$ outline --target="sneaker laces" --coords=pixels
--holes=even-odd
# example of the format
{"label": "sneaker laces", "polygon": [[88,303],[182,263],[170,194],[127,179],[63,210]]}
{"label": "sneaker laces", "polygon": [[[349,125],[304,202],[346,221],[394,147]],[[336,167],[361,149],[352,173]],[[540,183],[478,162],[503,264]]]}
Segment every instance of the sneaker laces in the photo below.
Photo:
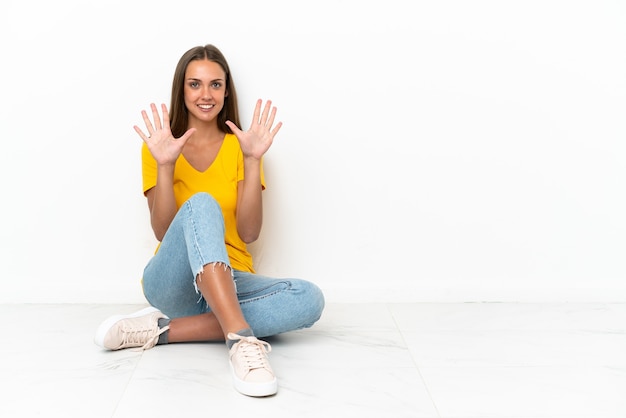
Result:
{"label": "sneaker laces", "polygon": [[169,329],[169,325],[159,329],[158,326],[149,328],[144,328],[134,329],[131,327],[125,327],[123,330],[123,344],[129,346],[140,344],[145,341],[144,345],[135,351],[143,351],[154,347],[157,343],[160,335]]}
{"label": "sneaker laces", "polygon": [[268,366],[267,358],[266,354],[271,352],[271,345],[264,341],[259,340],[255,337],[244,337],[233,333],[229,333],[227,338],[231,340],[240,340],[236,344],[238,345],[237,352],[242,357],[240,357],[245,363],[247,369],[251,370],[263,368],[267,368]]}

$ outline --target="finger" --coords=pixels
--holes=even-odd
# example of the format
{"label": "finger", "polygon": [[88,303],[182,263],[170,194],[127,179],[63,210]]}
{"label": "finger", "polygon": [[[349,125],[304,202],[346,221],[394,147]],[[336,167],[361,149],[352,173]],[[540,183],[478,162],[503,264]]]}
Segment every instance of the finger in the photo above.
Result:
{"label": "finger", "polygon": [[149,118],[146,111],[144,110],[143,109],[141,113],[148,132],[149,137],[154,131],[154,129],[152,123]]}
{"label": "finger", "polygon": [[169,115],[166,105],[163,103],[162,102],[161,109],[162,107],[163,119],[163,126],[168,127],[170,126],[170,122]]}
{"label": "finger", "polygon": [[142,139],[145,142],[147,142],[149,137],[145,135],[141,129],[137,126],[136,125],[133,127],[134,129]]}
{"label": "finger", "polygon": [[153,113],[154,123],[157,130],[163,129],[162,128],[160,117],[156,106],[153,102],[151,105],[152,115]]}
{"label": "finger", "polygon": [[273,107],[269,118],[266,123],[267,128],[271,128],[274,122],[275,116],[276,116],[277,108],[275,107]]}
{"label": "finger", "polygon": [[251,125],[258,124],[260,124],[259,118],[260,116],[261,110],[260,112],[262,101],[261,99],[258,99],[256,103]]}
{"label": "finger", "polygon": [[276,135],[282,126],[282,122],[278,122],[276,126],[271,132],[272,139]]}
{"label": "finger", "polygon": [[242,132],[232,121],[228,120],[225,122],[228,127],[230,127],[230,128],[233,133],[234,134],[239,137]]}
{"label": "finger", "polygon": [[179,138],[175,141],[181,141],[183,145],[184,145],[191,136],[196,132],[196,128],[190,128]]}
{"label": "finger", "polygon": [[270,111],[271,105],[271,100],[268,100],[265,105],[261,118],[261,121],[258,123],[265,124],[263,125],[267,124],[267,119]]}

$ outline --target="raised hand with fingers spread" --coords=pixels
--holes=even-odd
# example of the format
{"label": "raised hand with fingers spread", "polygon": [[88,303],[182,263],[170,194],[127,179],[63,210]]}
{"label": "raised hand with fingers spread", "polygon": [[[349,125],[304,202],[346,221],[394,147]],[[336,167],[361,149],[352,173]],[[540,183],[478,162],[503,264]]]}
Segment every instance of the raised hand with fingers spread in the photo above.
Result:
{"label": "raised hand with fingers spread", "polygon": [[169,114],[166,105],[162,103],[161,108],[163,114],[162,121],[156,106],[153,102],[150,106],[152,113],[154,124],[150,119],[146,111],[142,110],[141,114],[146,126],[147,135],[135,124],[134,129],[146,144],[157,163],[161,165],[174,164],[180,155],[185,144],[195,131],[195,128],[190,128],[179,138],[174,138],[171,131],[170,126]]}
{"label": "raised hand with fingers spread", "polygon": [[247,131],[241,131],[232,121],[226,121],[226,123],[237,137],[244,156],[259,159],[265,154],[272,144],[275,136],[282,126],[282,122],[278,122],[274,127],[274,121],[277,109],[271,106],[273,104],[269,99],[266,103],[261,114],[262,100],[258,98],[255,108],[250,127]]}

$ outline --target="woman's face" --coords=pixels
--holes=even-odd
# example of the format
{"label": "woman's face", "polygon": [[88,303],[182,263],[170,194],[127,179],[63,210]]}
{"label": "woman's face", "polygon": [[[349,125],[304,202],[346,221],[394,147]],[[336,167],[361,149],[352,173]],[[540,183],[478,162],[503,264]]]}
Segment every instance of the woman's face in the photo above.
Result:
{"label": "woman's face", "polygon": [[222,109],[226,95],[226,76],[224,71],[218,63],[207,60],[193,60],[188,65],[185,72],[184,99],[185,105],[189,113],[189,123],[192,124],[197,121],[205,122],[214,121]]}

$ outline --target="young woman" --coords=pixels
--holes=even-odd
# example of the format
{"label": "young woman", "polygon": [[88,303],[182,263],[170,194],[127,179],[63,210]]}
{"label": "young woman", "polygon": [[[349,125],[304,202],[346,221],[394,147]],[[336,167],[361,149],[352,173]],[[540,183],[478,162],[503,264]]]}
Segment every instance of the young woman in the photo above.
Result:
{"label": "young woman", "polygon": [[262,160],[283,123],[275,123],[276,109],[270,102],[257,101],[250,127],[246,132],[240,129],[236,90],[227,61],[215,45],[193,47],[180,58],[174,74],[170,110],[151,104],[151,112],[141,111],[146,131],[134,126],[142,141],[143,188],[149,208],[151,225],[159,245],[145,268],[142,280],[143,293],[151,306],[136,313],[114,316],[105,320],[96,331],[95,342],[103,348],[115,350],[131,347],[151,348],[158,344],[199,341],[226,341],[235,389],[250,396],[267,396],[277,393],[277,380],[267,358],[271,346],[258,338],[312,326],[320,318],[324,305],[324,296],[317,286],[305,280],[269,278],[256,274],[251,255],[245,246],[258,238],[262,224],[262,191],[265,187]]}

